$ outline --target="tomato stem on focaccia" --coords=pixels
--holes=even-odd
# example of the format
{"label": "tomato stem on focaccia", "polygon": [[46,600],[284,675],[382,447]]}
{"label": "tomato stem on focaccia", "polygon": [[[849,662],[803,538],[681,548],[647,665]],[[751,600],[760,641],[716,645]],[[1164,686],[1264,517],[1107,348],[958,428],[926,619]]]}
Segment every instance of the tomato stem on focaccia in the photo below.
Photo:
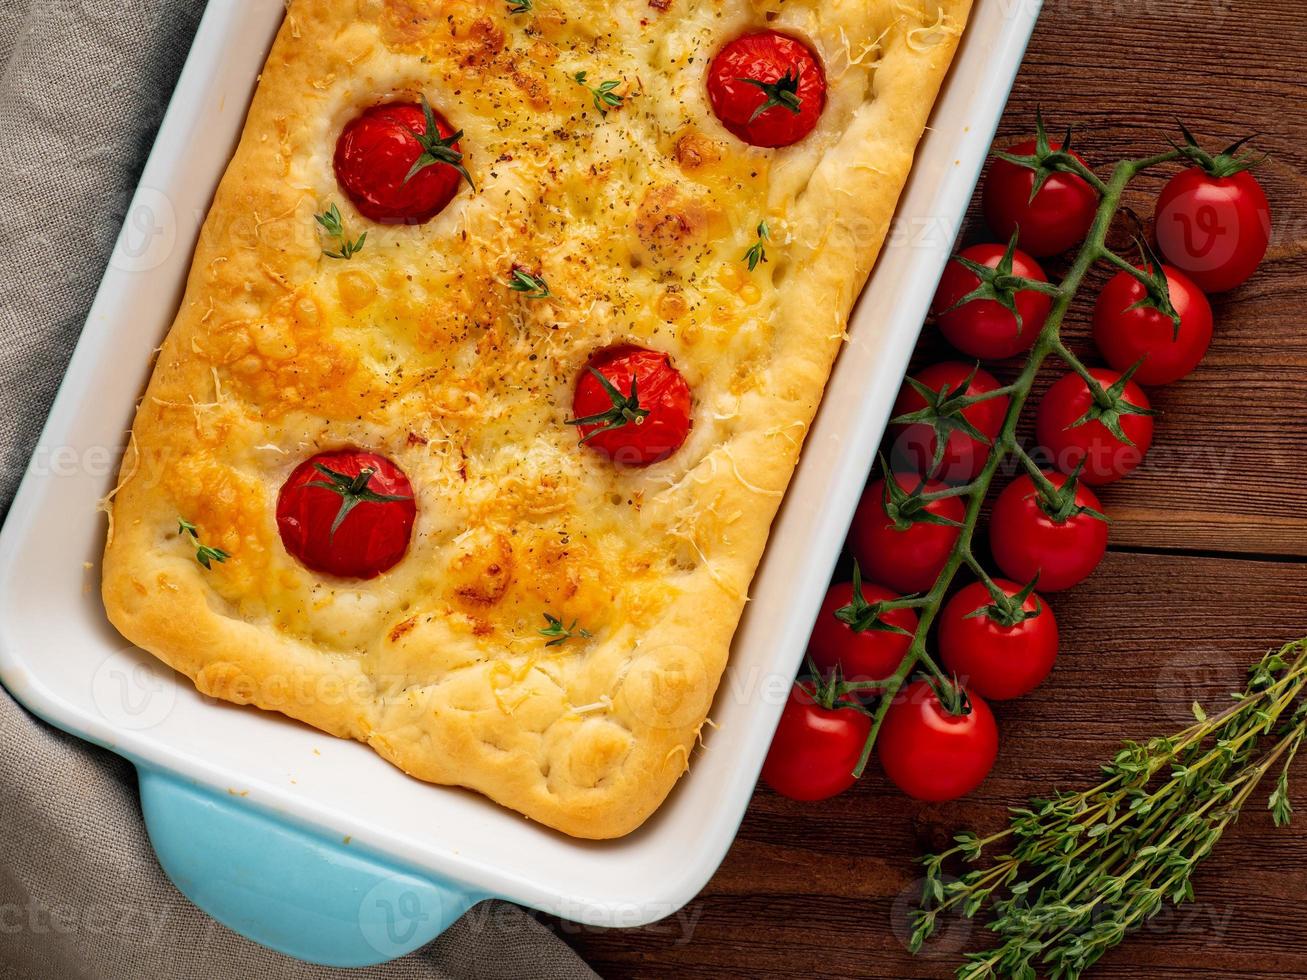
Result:
{"label": "tomato stem on focaccia", "polygon": [[774,107],[783,107],[797,115],[802,112],[802,101],[797,91],[799,79],[797,72],[788,72],[775,82],[765,82],[748,78],[736,78],[742,83],[757,87],[766,95],[766,100],[755,109],[748,121],[751,125],[765,112]]}
{"label": "tomato stem on focaccia", "polygon": [[183,518],[178,518],[178,535],[189,535],[196,547],[195,560],[207,570],[211,569],[213,560],[223,564],[231,555],[222,549],[205,545],[201,542],[197,526]]}
{"label": "tomato stem on focaccia", "polygon": [[599,426],[594,430],[580,440],[585,443],[605,432],[631,424],[640,425],[649,414],[649,410],[641,407],[638,395],[638,377],[632,377],[630,395],[624,395],[601,373],[592,366],[586,368],[601,385],[612,401],[612,407],[602,412],[578,418],[567,419],[566,424],[580,426]]}
{"label": "tomato stem on focaccia", "polygon": [[333,538],[340,526],[356,506],[364,502],[385,502],[411,500],[413,495],[389,494],[379,494],[369,489],[369,484],[376,471],[366,467],[353,476],[335,471],[320,463],[314,462],[313,467],[320,473],[327,477],[328,481],[311,481],[306,486],[326,489],[341,496],[340,507],[331,525],[330,534]]}
{"label": "tomato stem on focaccia", "polygon": [[432,108],[424,95],[419,95],[420,103],[426,122],[425,132],[411,134],[424,151],[414,162],[401,183],[406,184],[427,167],[443,164],[453,167],[475,192],[475,185],[463,162],[463,154],[456,148],[463,135],[462,129],[442,137]]}

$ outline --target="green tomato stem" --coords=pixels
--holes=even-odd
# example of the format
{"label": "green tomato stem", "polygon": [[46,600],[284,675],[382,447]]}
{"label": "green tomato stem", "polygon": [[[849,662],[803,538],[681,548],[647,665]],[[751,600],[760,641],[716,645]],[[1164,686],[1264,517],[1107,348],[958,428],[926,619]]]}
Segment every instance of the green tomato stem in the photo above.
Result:
{"label": "green tomato stem", "polygon": [[1083,363],[1062,343],[1061,326],[1089,271],[1100,261],[1111,261],[1114,254],[1106,245],[1106,238],[1128,184],[1144,169],[1179,157],[1175,150],[1156,156],[1118,163],[1106,183],[1077,161],[1070,169],[1100,191],[1100,202],[1087,237],[1062,282],[1044,291],[1054,298],[1050,312],[1018,377],[1001,391],[1011,397],[1001,430],[980,474],[968,485],[930,495],[931,500],[947,496],[966,497],[967,505],[959,536],[937,579],[919,607],[919,623],[908,651],[886,685],[886,690],[873,715],[873,725],[862,756],[868,759],[893,699],[914,671],[923,667],[946,684],[951,682],[927,653],[927,638],[959,568],[975,563],[971,548],[984,499],[1003,462],[1011,454],[1016,455],[1042,489],[1048,483],[1016,439],[1016,429],[1038,373],[1050,354],[1055,354],[1085,379],[1096,400],[1107,396]]}

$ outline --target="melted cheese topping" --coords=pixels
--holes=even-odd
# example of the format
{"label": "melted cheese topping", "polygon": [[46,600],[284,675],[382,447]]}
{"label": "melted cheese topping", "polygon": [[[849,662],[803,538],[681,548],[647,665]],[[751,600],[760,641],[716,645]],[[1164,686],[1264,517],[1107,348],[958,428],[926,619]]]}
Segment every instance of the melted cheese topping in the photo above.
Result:
{"label": "melted cheese topping", "polygon": [[[865,265],[836,235],[863,234],[873,255],[889,216],[882,205],[861,229],[832,219],[831,207],[859,211],[855,201],[804,198],[819,166],[873,99],[883,52],[937,46],[910,122],[876,121],[896,138],[887,154],[855,165],[887,168],[890,208],[966,5],[845,0],[676,0],[666,11],[641,0],[536,3],[532,13],[512,15],[503,0],[361,0],[356,5],[303,0],[292,5],[241,146],[206,226],[184,306],[137,419],[139,456],[119,499],[135,531],[123,549],[150,552],[149,573],[132,572],[140,603],[161,603],[182,578],[199,585],[213,614],[263,630],[367,679],[353,715],[323,723],[312,706],[252,694],[243,697],[365,739],[394,757],[420,716],[455,710],[488,749],[523,756],[548,793],[564,796],[603,786],[624,766],[649,715],[681,728],[666,764],[679,772],[707,711],[723,655],[642,654],[688,594],[733,630],[762,541],[800,443]],[[282,548],[275,522],[276,493],[293,468],[311,453],[351,445],[390,456],[412,480],[419,510],[409,553],[397,567],[372,582],[329,580],[302,567]],[[336,185],[331,163],[337,135],[348,120],[378,101],[415,101],[421,92],[464,134],[460,147],[476,184],[425,226],[378,226],[360,217]],[[647,469],[622,469],[581,445],[568,418],[575,379],[593,350],[623,341],[667,351],[694,391],[693,430],[678,454]],[[731,37],[767,26],[805,39],[824,60],[831,91],[817,131],[792,150],[754,150],[729,135],[710,113],[703,82],[709,59]],[[367,231],[366,247],[348,261],[327,258],[313,216],[336,203],[351,237]],[[175,535],[177,515],[198,524],[204,541],[233,555],[206,574],[194,568],[193,547]],[[224,697],[251,670],[229,656],[201,663],[197,683]],[[553,297],[532,301],[506,287],[514,263],[543,274]],[[820,348],[813,368],[777,363],[779,343],[801,332]],[[548,648],[538,631],[547,611],[594,634]],[[803,289],[823,305],[785,310],[786,283],[829,277],[834,285]],[[614,79],[624,103],[602,115],[576,73],[593,86]],[[495,791],[473,763],[431,776]],[[768,261],[750,272],[743,258],[766,219]],[[802,405],[766,418],[767,396]],[[174,663],[185,656],[140,638]]]}

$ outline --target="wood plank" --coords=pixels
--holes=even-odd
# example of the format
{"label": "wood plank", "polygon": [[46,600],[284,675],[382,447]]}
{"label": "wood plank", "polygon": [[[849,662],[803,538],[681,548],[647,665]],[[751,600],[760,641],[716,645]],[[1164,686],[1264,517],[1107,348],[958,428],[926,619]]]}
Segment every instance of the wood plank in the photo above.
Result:
{"label": "wood plank", "polygon": [[[1212,706],[1240,684],[1243,669],[1269,646],[1307,632],[1307,564],[1112,553],[1089,583],[1053,600],[1065,640],[1057,671],[1036,694],[996,708],[1003,734],[1002,755],[993,775],[972,798],[950,804],[924,805],[905,799],[874,771],[848,794],[817,804],[799,804],[759,788],[732,851],[706,890],[675,918],[642,930],[571,929],[565,936],[605,977],[947,976],[960,947],[977,948],[988,939],[980,928],[961,926],[927,957],[912,960],[897,937],[918,872],[912,860],[963,827],[994,831],[1002,824],[1006,807],[1055,787],[1084,787],[1123,737],[1142,738],[1179,729],[1192,722],[1189,705],[1195,698]],[[1144,933],[1105,959],[1099,977],[1159,977],[1307,975],[1307,955],[1296,897],[1307,893],[1307,821],[1275,831],[1265,813],[1263,792],[1196,878],[1199,903],[1164,915]],[[1256,970],[1247,954],[1257,950]]]}

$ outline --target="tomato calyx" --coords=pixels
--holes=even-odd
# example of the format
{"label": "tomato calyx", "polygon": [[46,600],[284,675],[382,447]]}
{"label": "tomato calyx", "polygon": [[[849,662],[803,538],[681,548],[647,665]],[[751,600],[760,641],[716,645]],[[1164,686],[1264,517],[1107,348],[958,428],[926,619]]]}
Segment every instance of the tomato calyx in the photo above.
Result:
{"label": "tomato calyx", "polygon": [[1053,284],[1013,274],[1014,260],[1020,230],[1012,234],[1003,255],[995,267],[978,263],[960,253],[953,256],[953,261],[964,267],[979,279],[977,287],[936,316],[942,316],[976,301],[994,301],[1013,314],[1017,328],[1017,335],[1021,334],[1024,324],[1017,305],[1017,294],[1023,291],[1032,291],[1054,296],[1060,295],[1060,288]]}
{"label": "tomato calyx", "polygon": [[1104,388],[1091,375],[1082,376],[1091,394],[1092,402],[1084,414],[1070,424],[1067,428],[1075,428],[1093,421],[1101,423],[1113,437],[1125,445],[1134,447],[1135,443],[1123,430],[1120,419],[1124,416],[1152,416],[1156,414],[1151,408],[1144,408],[1125,400],[1124,392],[1133,375],[1142,363],[1142,359],[1128,368],[1109,388]]}
{"label": "tomato calyx", "polygon": [[606,376],[589,364],[586,369],[595,377],[609,397],[612,403],[612,407],[603,412],[587,416],[565,420],[565,424],[580,426],[596,425],[601,426],[581,439],[583,444],[603,433],[618,429],[630,424],[640,425],[651,411],[641,407],[638,396],[638,378],[633,374],[631,381],[631,390],[629,395],[624,395]]}
{"label": "tomato calyx", "polygon": [[1071,152],[1072,128],[1068,126],[1060,146],[1056,150],[1052,147],[1042,117],[1042,112],[1037,109],[1035,148],[1033,153],[1024,155],[1008,153],[1004,151],[992,151],[993,156],[1012,164],[1032,170],[1035,174],[1029,200],[1033,202],[1051,176],[1057,173],[1068,173],[1082,178],[1101,194],[1103,183]]}
{"label": "tomato calyx", "polygon": [[811,677],[803,685],[817,705],[827,710],[854,710],[867,715],[872,714],[856,697],[859,693],[882,689],[888,679],[861,681],[845,681],[841,668],[837,664],[828,675],[823,675],[810,656],[806,660],[806,665]]}
{"label": "tomato calyx", "polygon": [[330,537],[334,538],[336,532],[355,507],[364,502],[374,502],[381,503],[410,500],[412,496],[391,494],[380,494],[369,489],[369,484],[376,471],[365,466],[356,477],[335,471],[320,463],[314,462],[312,467],[328,479],[311,481],[305,486],[326,489],[342,497],[340,507],[330,527]]}
{"label": "tomato calyx", "polygon": [[1111,523],[1110,518],[1104,513],[1094,508],[1078,503],[1078,480],[1087,460],[1081,458],[1059,488],[1043,472],[1033,465],[1028,467],[1029,475],[1037,490],[1037,504],[1053,523],[1063,525],[1081,514],[1106,523]]}
{"label": "tomato calyx", "polygon": [[906,382],[927,403],[921,408],[890,419],[890,425],[925,424],[934,431],[934,449],[928,476],[938,473],[942,464],[949,437],[955,431],[960,431],[988,448],[993,441],[979,430],[964,414],[967,409],[980,402],[1010,394],[1010,388],[1000,388],[975,395],[967,394],[980,368],[978,362],[966,377],[955,386],[946,382],[939,389],[933,389],[911,376],[906,377]]}
{"label": "tomato calyx", "polygon": [[463,162],[463,154],[455,147],[464,135],[462,129],[442,138],[433,110],[424,94],[420,94],[420,103],[427,126],[423,134],[408,129],[409,134],[418,142],[423,151],[414,162],[400,185],[406,184],[426,168],[441,164],[454,167],[475,193],[475,185]]}
{"label": "tomato calyx", "polygon": [[965,689],[955,676],[951,678],[945,678],[942,674],[926,676],[921,678],[929,687],[947,713],[954,716],[965,716],[970,714],[972,710],[972,705]]}
{"label": "tomato calyx", "polygon": [[883,615],[891,610],[911,607],[912,601],[910,597],[898,600],[879,600],[875,602],[868,602],[863,594],[861,574],[859,565],[855,560],[852,577],[852,601],[834,611],[835,617],[856,632],[876,631],[894,633],[905,636],[913,636],[911,632],[888,622],[883,619]]}
{"label": "tomato calyx", "polygon": [[1151,309],[1170,319],[1173,325],[1173,341],[1178,339],[1181,323],[1181,316],[1171,300],[1169,283],[1160,259],[1142,238],[1135,238],[1141,257],[1141,266],[1137,267],[1123,262],[1120,267],[1139,282],[1145,288],[1145,295],[1121,312],[1125,313],[1140,309]]}
{"label": "tomato calyx", "polygon": [[1197,166],[1210,176],[1218,179],[1225,178],[1260,166],[1270,155],[1265,153],[1258,158],[1241,150],[1258,134],[1251,134],[1236,141],[1217,154],[1212,154],[1202,148],[1190,130],[1181,121],[1176,121],[1184,137],[1183,145],[1170,141],[1172,146],[1183,158]]}
{"label": "tomato calyx", "polygon": [[982,579],[993,602],[978,607],[963,618],[987,618],[1001,627],[1010,629],[1030,619],[1038,617],[1045,610],[1042,603],[1036,596],[1036,609],[1027,611],[1025,604],[1034,591],[1038,580],[1038,573],[1017,593],[1010,595],[987,576]]}
{"label": "tomato calyx", "polygon": [[798,94],[799,76],[798,71],[790,70],[774,82],[766,82],[744,77],[737,77],[737,81],[756,87],[766,95],[766,100],[757,107],[747,122],[752,125],[765,111],[777,106],[782,107],[797,115],[802,112],[802,100]]}
{"label": "tomato calyx", "polygon": [[928,509],[929,504],[943,495],[953,495],[949,490],[938,494],[928,494],[924,492],[925,480],[921,480],[911,491],[903,490],[883,454],[880,457],[881,470],[886,476],[882,500],[882,506],[894,529],[898,531],[905,531],[917,524],[929,524],[959,528],[963,526],[960,522],[937,514]]}

